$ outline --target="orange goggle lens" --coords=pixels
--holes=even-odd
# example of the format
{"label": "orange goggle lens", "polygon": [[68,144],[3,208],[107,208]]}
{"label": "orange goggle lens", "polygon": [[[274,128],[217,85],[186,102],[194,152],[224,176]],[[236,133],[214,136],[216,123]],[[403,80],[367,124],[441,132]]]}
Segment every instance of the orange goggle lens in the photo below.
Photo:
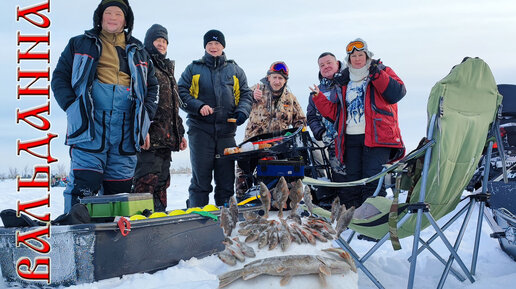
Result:
{"label": "orange goggle lens", "polygon": [[365,47],[364,43],[361,41],[354,41],[350,43],[349,43],[346,48],[346,52],[349,54],[353,52],[354,49],[360,51],[364,49]]}

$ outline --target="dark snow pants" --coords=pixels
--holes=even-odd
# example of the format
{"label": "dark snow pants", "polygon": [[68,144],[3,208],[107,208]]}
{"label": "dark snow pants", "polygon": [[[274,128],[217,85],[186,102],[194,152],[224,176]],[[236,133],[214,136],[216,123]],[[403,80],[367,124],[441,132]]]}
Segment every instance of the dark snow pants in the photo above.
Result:
{"label": "dark snow pants", "polygon": [[153,194],[154,206],[154,211],[157,212],[166,210],[167,204],[167,196],[166,191],[170,184],[170,174],[171,150],[167,149],[160,149],[156,151],[149,151],[143,150],[137,154],[137,164],[135,170],[133,192],[136,193],[149,193]]}
{"label": "dark snow pants", "polygon": [[220,158],[216,158],[216,155],[223,156],[224,148],[237,146],[234,137],[229,137],[219,138],[196,127],[189,129],[188,134],[190,149],[190,157],[192,168],[192,175],[191,184],[189,188],[189,207],[201,207],[209,203],[209,195],[213,189],[211,184],[213,175],[215,182],[215,189],[214,198],[217,206],[223,206],[234,193],[235,164],[233,160]]}
{"label": "dark snow pants", "polygon": [[[346,135],[345,142],[345,151],[346,181],[353,181],[372,176],[382,171],[382,165],[388,161],[391,149],[392,148],[378,147],[368,147],[364,145],[365,135],[361,134],[362,135]],[[341,204],[345,204],[347,208],[352,206],[359,207],[368,197],[372,196],[378,184],[378,180],[362,186],[342,188],[339,194]],[[383,186],[379,194],[384,197],[386,193]]]}

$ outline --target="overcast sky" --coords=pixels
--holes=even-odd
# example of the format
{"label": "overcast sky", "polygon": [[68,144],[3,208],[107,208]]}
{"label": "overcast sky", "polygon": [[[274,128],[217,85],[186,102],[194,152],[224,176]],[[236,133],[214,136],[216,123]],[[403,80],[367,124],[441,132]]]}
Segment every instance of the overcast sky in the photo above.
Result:
{"label": "overcast sky", "polygon": [[[203,56],[202,37],[209,29],[220,29],[226,36],[226,56],[236,61],[245,71],[250,86],[259,81],[273,61],[284,60],[290,68],[289,86],[306,111],[308,92],[308,86],[318,82],[317,56],[326,51],[333,52],[341,61],[345,56],[345,44],[359,36],[367,41],[370,50],[388,66],[392,68],[405,83],[408,93],[399,103],[399,116],[402,135],[408,150],[412,150],[425,134],[427,98],[433,85],[447,74],[451,68],[466,56],[480,57],[488,63],[498,83],[516,83],[516,4],[515,0],[499,1],[478,1],[474,0],[454,1],[271,1],[195,1],[129,0],[135,14],[134,36],[143,41],[146,30],[156,22],[168,28],[170,41],[168,57],[176,61],[176,78],[179,78],[185,67],[193,60]],[[29,128],[27,124],[15,122],[16,109],[24,110],[47,103],[43,96],[16,100],[16,50],[16,34],[18,30],[25,34],[46,34],[46,30],[36,29],[24,20],[16,22],[16,6],[25,7],[44,2],[41,0],[2,0],[0,6],[1,31],[0,70],[3,104],[0,108],[0,148],[3,164],[0,173],[6,173],[9,167],[23,168],[44,162],[23,152],[16,156],[16,140],[25,141],[45,137],[46,133]],[[51,38],[51,71],[55,65],[69,38],[91,28],[93,11],[100,1],[93,0],[83,1],[50,0]],[[59,163],[69,167],[68,147],[63,144],[66,124],[65,114],[52,98],[50,120],[52,124],[50,132],[59,134],[59,138],[52,141],[52,156],[59,158]],[[189,166],[188,152],[173,154],[173,167]],[[28,70],[46,68],[45,63],[40,62],[29,65],[22,63],[20,68]],[[244,126],[238,129],[237,142],[242,141]],[[47,50],[40,45],[40,50]]]}

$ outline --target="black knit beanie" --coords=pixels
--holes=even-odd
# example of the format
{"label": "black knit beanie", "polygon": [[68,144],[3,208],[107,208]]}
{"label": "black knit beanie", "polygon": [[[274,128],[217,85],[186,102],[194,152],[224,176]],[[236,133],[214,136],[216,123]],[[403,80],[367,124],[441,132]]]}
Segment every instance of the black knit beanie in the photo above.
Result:
{"label": "black knit beanie", "polygon": [[169,44],[168,34],[167,29],[161,25],[159,24],[153,24],[147,31],[145,36],[144,43],[145,48],[149,51],[154,51],[155,48],[153,43],[156,39],[160,38],[164,38]]}
{"label": "black knit beanie", "polygon": [[127,4],[122,0],[103,0],[101,3],[102,10],[101,13],[103,13],[106,8],[112,6],[116,6],[120,8],[123,12],[125,16],[127,16],[128,8]]}
{"label": "black knit beanie", "polygon": [[217,30],[209,30],[204,36],[204,48],[206,48],[207,43],[211,41],[218,41],[225,49],[226,45],[225,38],[222,32],[221,32]]}
{"label": "black knit beanie", "polygon": [[127,26],[123,28],[128,30],[129,37],[133,29],[134,19],[134,15],[132,10],[129,4],[128,0],[102,0],[94,12],[93,19],[93,26],[97,31],[101,31],[102,19],[103,13],[106,8],[112,6],[116,6],[120,8],[123,12],[125,17],[126,25]]}

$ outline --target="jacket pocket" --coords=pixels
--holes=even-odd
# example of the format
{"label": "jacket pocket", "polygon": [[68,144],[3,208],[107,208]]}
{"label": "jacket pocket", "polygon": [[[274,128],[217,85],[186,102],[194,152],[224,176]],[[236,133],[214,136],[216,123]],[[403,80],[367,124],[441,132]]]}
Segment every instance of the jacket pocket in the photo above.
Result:
{"label": "jacket pocket", "polygon": [[67,138],[70,139],[75,138],[85,132],[88,126],[88,121],[86,112],[83,101],[82,96],[76,99],[66,110],[67,120]]}
{"label": "jacket pocket", "polygon": [[[124,112],[122,114],[122,118],[120,121],[121,125],[122,123],[120,139],[119,150],[120,155],[134,155],[136,152],[135,145],[135,141],[133,135],[133,130],[131,114]],[[145,135],[144,138],[145,140]]]}
{"label": "jacket pocket", "polygon": [[94,134],[91,140],[79,142],[75,144],[74,148],[93,153],[98,153],[104,151],[105,147],[106,133],[106,111],[96,111],[95,114],[94,128],[95,130]]}
{"label": "jacket pocket", "polygon": [[397,128],[397,124],[392,118],[388,117],[383,117],[381,118],[374,118],[373,120],[375,143],[383,145],[400,145],[401,141],[400,137],[396,134]]}

